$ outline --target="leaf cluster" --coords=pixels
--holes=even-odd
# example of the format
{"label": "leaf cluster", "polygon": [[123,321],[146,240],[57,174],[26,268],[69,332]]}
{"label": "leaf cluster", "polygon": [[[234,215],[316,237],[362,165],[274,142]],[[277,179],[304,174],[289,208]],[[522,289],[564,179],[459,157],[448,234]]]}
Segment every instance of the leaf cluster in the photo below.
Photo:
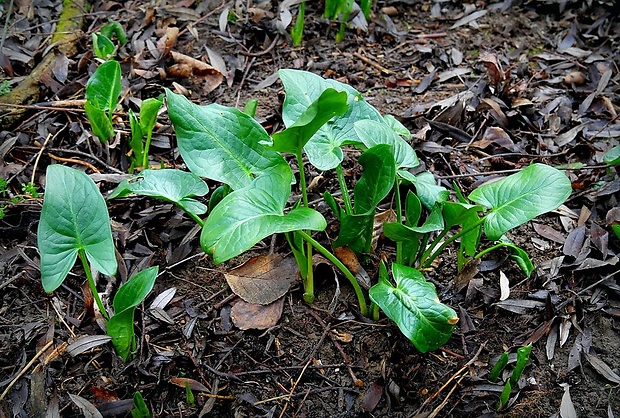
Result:
{"label": "leaf cluster", "polygon": [[[378,317],[380,307],[421,352],[436,349],[448,340],[458,319],[453,309],[439,301],[435,287],[422,274],[450,243],[458,244],[458,264],[461,269],[467,261],[504,246],[528,276],[534,268],[526,253],[508,240],[506,232],[558,206],[571,194],[571,183],[562,172],[542,164],[532,164],[516,174],[482,186],[465,197],[457,187],[453,192],[436,184],[433,174],[426,172],[413,174],[419,160],[408,142],[411,133],[393,117],[380,115],[353,87],[303,71],[285,70],[279,71],[286,93],[282,111],[285,130],[270,135],[253,117],[255,105],[246,105],[247,113],[213,103],[203,107],[167,90],[168,111],[177,137],[179,151],[190,173],[174,170],[146,170],[119,185],[109,198],[123,197],[133,193],[162,199],[176,204],[201,226],[200,245],[218,264],[241,254],[272,234],[284,232],[297,262],[304,286],[304,299],[311,304],[314,298],[312,254],[315,250],[330,260],[350,282],[356,293],[361,313]],[[87,176],[51,166],[39,234],[43,285],[48,292],[59,286],[78,256],[105,274],[113,274],[116,268],[105,203]],[[374,224],[377,210],[391,193],[395,221],[383,225],[384,234],[396,244],[396,261],[389,267],[381,264],[378,282],[369,290],[370,306],[355,276],[330,251],[312,237],[311,231],[322,231],[328,226],[324,216],[309,206],[305,168],[306,160],[320,171],[335,171],[343,200],[339,201],[328,191],[323,196],[341,225],[334,247],[347,246],[363,261],[372,253]],[[344,146],[352,146],[363,152],[357,162],[364,171],[350,194],[342,169]],[[127,325],[133,318],[134,301],[147,295],[151,276],[138,278],[128,303],[113,304],[119,321]],[[131,337],[122,337],[130,329],[116,327],[114,316],[110,321],[117,340],[123,338],[119,352],[127,356],[131,349]],[[212,194],[207,207],[198,199],[209,192],[203,177],[222,183]],[[292,154],[299,170],[294,172],[283,154]],[[480,251],[483,236],[493,244]],[[294,183],[299,185],[300,195],[293,195]]]}

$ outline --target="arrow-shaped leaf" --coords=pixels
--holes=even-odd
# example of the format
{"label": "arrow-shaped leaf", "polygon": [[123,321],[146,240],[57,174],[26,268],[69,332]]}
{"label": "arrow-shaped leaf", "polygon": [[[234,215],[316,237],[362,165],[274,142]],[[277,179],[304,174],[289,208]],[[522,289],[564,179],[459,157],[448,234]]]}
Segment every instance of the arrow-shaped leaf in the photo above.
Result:
{"label": "arrow-shaped leaf", "polygon": [[112,60],[106,62],[98,67],[88,81],[85,93],[85,99],[95,107],[106,112],[112,112],[117,106],[122,87],[121,82],[121,71],[120,64],[116,61]]}
{"label": "arrow-shaped leaf", "polygon": [[506,232],[542,214],[557,208],[570,196],[572,189],[570,180],[564,173],[552,167],[542,164],[532,164],[518,173],[509,176],[499,181],[479,187],[469,195],[469,199],[492,209],[485,217],[484,226],[484,231],[489,239],[497,240]]}
{"label": "arrow-shaped leaf", "polygon": [[326,226],[326,220],[317,212],[308,208],[296,208],[285,214],[284,210],[287,200],[290,195],[290,186],[291,172],[289,166],[280,166],[256,179],[252,184],[245,188],[230,193],[215,207],[206,221],[201,234],[201,245],[204,251],[212,255],[216,263],[220,263],[236,256],[249,249],[261,240],[272,234],[302,230],[323,230]]}
{"label": "arrow-shaped leaf", "polygon": [[174,169],[164,169],[160,170],[144,170],[138,175],[132,177],[121,182],[108,198],[109,199],[124,197],[132,193],[161,199],[176,204],[184,210],[197,215],[203,214],[207,212],[207,206],[192,198],[198,196],[204,196],[209,192],[209,188],[201,178],[192,173]]}
{"label": "arrow-shaped leaf", "polygon": [[192,103],[183,96],[166,90],[169,114],[176,133],[180,152],[189,169],[199,176],[219,181],[227,184],[236,190],[247,186],[258,176],[278,165],[286,165],[284,158],[278,153],[264,144],[271,141],[269,135],[255,119],[236,109],[214,104],[199,106]]}
{"label": "arrow-shaped leaf", "polygon": [[359,92],[348,85],[332,80],[328,80],[309,72],[287,69],[279,70],[279,75],[285,87],[286,95],[283,107],[283,119],[286,127],[293,125],[311,104],[328,88],[347,92],[347,102],[349,106],[347,112],[333,122],[322,126],[306,145],[304,149],[308,156],[310,163],[321,170],[328,170],[333,169],[343,160],[343,154],[340,148],[344,143],[359,143],[360,141],[354,129],[353,123],[358,120],[369,119],[381,122],[383,119],[377,110],[365,101]]}
{"label": "arrow-shaped leaf", "polygon": [[116,274],[117,265],[110,224],[110,220],[105,202],[96,185],[87,175],[80,171],[60,165],[49,165],[46,174],[46,188],[37,237],[41,261],[40,266],[42,282],[45,292],[51,292],[60,286],[75,262],[79,250],[83,250],[91,264],[99,271],[108,275]]}
{"label": "arrow-shaped leaf", "polygon": [[124,284],[119,289],[114,298],[113,302],[115,313],[108,322],[107,327],[107,334],[112,337],[112,341],[118,354],[126,361],[131,351],[135,346],[134,317],[135,309],[146,297],[153,287],[158,273],[158,267],[154,266],[145,270],[141,271],[132,277]]}
{"label": "arrow-shaped leaf", "polygon": [[443,187],[436,184],[433,174],[429,172],[423,172],[415,175],[405,170],[398,170],[398,175],[406,181],[412,183],[416,187],[417,195],[424,206],[428,209],[432,209],[436,203],[446,201],[449,196],[449,191]]}
{"label": "arrow-shaped leaf", "polygon": [[394,263],[391,270],[397,287],[392,285],[388,279],[384,264],[381,266],[380,281],[369,290],[370,299],[378,305],[398,326],[403,334],[422,352],[432,351],[440,347],[448,341],[458,320],[456,313],[453,309],[439,301],[434,285],[426,281],[423,275],[418,271],[412,268]]}
{"label": "arrow-shaped leaf", "polygon": [[333,89],[329,88],[322,93],[301,115],[297,121],[283,131],[273,135],[273,149],[277,151],[295,154],[299,153],[314,134],[327,122],[335,116],[344,114],[348,108],[346,92],[339,92]]}
{"label": "arrow-shaped leaf", "polygon": [[379,122],[371,120],[362,120],[354,123],[354,128],[358,136],[367,148],[371,148],[376,145],[381,144],[386,144],[391,145],[394,158],[397,168],[412,168],[419,165],[418,159],[412,147],[385,122]]}

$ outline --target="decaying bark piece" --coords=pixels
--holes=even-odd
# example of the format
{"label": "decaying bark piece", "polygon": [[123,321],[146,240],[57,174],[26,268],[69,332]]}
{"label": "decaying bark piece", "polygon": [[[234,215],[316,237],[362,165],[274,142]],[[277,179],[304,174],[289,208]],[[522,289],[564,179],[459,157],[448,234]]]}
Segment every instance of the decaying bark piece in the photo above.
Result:
{"label": "decaying bark piece", "polygon": [[41,80],[51,75],[58,55],[73,56],[76,52],[76,43],[82,35],[81,31],[83,23],[84,9],[84,0],[63,0],[63,8],[53,36],[51,47],[41,61],[23,81],[8,93],[0,97],[0,126],[7,127],[11,126],[20,120],[26,110],[22,108],[10,107],[5,104],[25,105],[37,102],[39,98]]}

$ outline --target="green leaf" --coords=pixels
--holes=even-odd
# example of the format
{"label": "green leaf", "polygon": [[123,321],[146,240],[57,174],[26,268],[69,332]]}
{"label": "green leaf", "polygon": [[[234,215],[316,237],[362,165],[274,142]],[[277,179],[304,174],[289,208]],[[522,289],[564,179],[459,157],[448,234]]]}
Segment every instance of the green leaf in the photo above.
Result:
{"label": "green leaf", "polygon": [[125,45],[127,42],[125,31],[120,23],[116,21],[111,21],[102,27],[100,33],[111,39],[114,34],[122,45]]}
{"label": "green leaf", "polygon": [[256,99],[249,99],[246,103],[244,107],[244,113],[245,113],[253,118],[255,117],[258,105],[258,100]]}
{"label": "green leaf", "polygon": [[302,1],[299,7],[295,24],[293,26],[291,29],[291,35],[293,46],[299,46],[303,38],[303,34],[305,15],[305,10],[306,2]]}
{"label": "green leaf", "polygon": [[210,211],[211,210],[220,203],[222,199],[232,192],[232,189],[227,184],[222,184],[215,189],[211,195],[208,205]]}
{"label": "green leaf", "polygon": [[143,159],[144,150],[143,137],[143,133],[138,119],[131,109],[128,112],[129,117],[131,134],[131,138],[129,141],[129,145],[133,152],[133,160],[137,162],[138,165],[140,165]]}
{"label": "green leaf", "polygon": [[209,192],[209,188],[201,178],[192,173],[174,169],[162,169],[160,170],[144,170],[139,174],[121,182],[108,198],[109,199],[124,197],[132,193],[144,196],[153,197],[176,204],[184,210],[197,215],[203,214],[207,212],[207,207],[192,197],[203,196]]}
{"label": "green leaf", "polygon": [[271,142],[268,134],[257,121],[248,115],[235,109],[214,104],[199,106],[192,103],[183,96],[166,90],[169,114],[176,133],[180,152],[189,169],[197,175],[225,183],[235,190],[248,186],[258,176],[279,165],[287,165],[284,159],[279,153],[262,144]]}
{"label": "green leaf", "polygon": [[412,265],[416,261],[415,259],[421,244],[422,234],[413,231],[403,224],[395,223],[385,223],[383,226],[383,232],[387,238],[395,242],[401,243],[402,247],[402,257],[403,255],[402,263],[406,265]]}
{"label": "green leaf", "polygon": [[416,187],[417,195],[424,206],[428,209],[432,209],[437,202],[445,202],[449,196],[449,191],[443,187],[436,184],[434,176],[429,172],[423,172],[417,175],[414,175],[408,171],[404,170],[398,170],[397,174],[406,181],[411,183]]}
{"label": "green leaf", "polygon": [[108,212],[104,199],[94,182],[83,172],[60,165],[49,165],[46,174],[46,188],[41,216],[38,228],[37,238],[40,255],[40,265],[42,284],[46,292],[52,292],[60,286],[75,262],[79,250],[84,250],[88,260],[98,271],[107,275],[116,274],[117,265]]}
{"label": "green leaf", "polygon": [[302,280],[306,280],[308,272],[308,260],[304,247],[305,240],[295,231],[285,233],[286,238],[292,251],[298,267],[300,271],[300,275]]}
{"label": "green leaf", "polygon": [[114,43],[108,37],[103,34],[99,33],[93,33],[92,36],[93,48],[93,52],[96,57],[106,60],[114,53],[115,47]]}
{"label": "green leaf", "polygon": [[426,352],[434,350],[446,343],[451,336],[458,318],[453,309],[439,302],[434,285],[426,281],[423,275],[418,271],[412,268],[397,264],[392,264],[392,272],[396,284],[395,288],[385,277],[380,277],[380,281],[368,291],[372,301],[381,307],[388,317],[396,323],[401,331],[414,345],[420,352]]}
{"label": "green leaf", "polygon": [[384,199],[393,187],[396,171],[390,145],[381,144],[369,149],[357,160],[365,168],[361,177],[354,187],[354,215],[342,214],[340,232],[338,238],[334,243],[335,247],[347,245],[355,252],[359,253],[367,250],[371,236],[376,206]]}
{"label": "green leaf", "polygon": [[388,125],[384,122],[379,122],[371,120],[362,120],[354,123],[354,129],[364,146],[368,148],[371,148],[379,144],[387,144],[392,147],[392,151],[397,168],[412,168],[418,166],[419,162],[415,153],[412,147]]}
{"label": "green leaf", "polygon": [[505,385],[501,393],[499,402],[498,407],[499,410],[503,409],[507,404],[509,400],[512,387],[510,380],[508,380]]}
{"label": "green leaf", "polygon": [[492,383],[496,382],[499,377],[500,373],[504,370],[507,365],[509,360],[509,356],[507,352],[504,352],[500,357],[497,362],[494,366],[489,375],[489,381],[494,382]]}
{"label": "green leaf", "polygon": [[405,215],[406,225],[411,226],[417,226],[421,216],[422,210],[421,203],[419,199],[410,189],[407,193],[405,203]]}
{"label": "green leaf", "polygon": [[540,215],[555,209],[561,205],[570,195],[572,190],[570,181],[564,173],[552,167],[542,164],[532,164],[518,173],[509,176],[499,181],[479,187],[469,195],[469,199],[492,209],[485,217],[484,228],[485,233],[489,239],[497,240],[506,232]]}
{"label": "green leaf", "polygon": [[611,226],[612,230],[618,239],[620,239],[620,224],[614,224]]}
{"label": "green leaf", "polygon": [[85,104],[85,111],[91,124],[91,128],[95,136],[97,136],[101,142],[105,142],[114,136],[114,129],[111,121],[106,112],[96,107],[91,103],[87,101]]}
{"label": "green leaf", "polygon": [[374,211],[368,211],[370,212],[359,214],[354,214],[350,215],[344,212],[341,215],[339,237],[334,241],[333,245],[335,248],[345,246],[349,246],[350,249],[356,253],[362,253],[366,250],[368,235],[368,231],[372,229],[374,218]]}
{"label": "green leaf", "polygon": [[[405,230],[412,232],[412,233],[425,234],[436,231],[444,230],[444,220],[442,216],[441,209],[441,205],[436,205],[431,211],[428,216],[424,223],[420,226],[415,226],[403,225],[397,229],[398,233],[402,235]],[[383,226],[391,225],[394,223],[387,223]],[[392,225],[388,228],[394,228]]]}
{"label": "green leaf", "polygon": [[150,418],[151,416],[147,406],[142,395],[139,391],[136,391],[133,397],[134,409],[131,410],[132,418]]}
{"label": "green leaf", "polygon": [[126,361],[130,353],[135,347],[134,317],[135,309],[146,297],[153,287],[158,273],[158,267],[154,266],[138,273],[132,277],[124,284],[118,290],[113,302],[115,313],[108,322],[107,327],[107,334],[111,337],[116,350],[123,360]]}
{"label": "green leaf", "polygon": [[524,250],[512,243],[507,237],[503,236],[499,238],[503,246],[507,247],[510,253],[510,258],[514,260],[523,272],[527,278],[529,277],[535,268],[531,260],[528,255]]}
{"label": "green leaf", "polygon": [[517,362],[514,370],[511,376],[510,381],[512,384],[516,384],[521,376],[522,373],[529,361],[532,348],[532,344],[531,343],[527,345],[522,347],[517,350]]}
{"label": "green leaf", "polygon": [[358,162],[364,169],[362,176],[356,184],[354,188],[354,210],[355,214],[363,214],[371,211],[374,213],[377,205],[385,198],[392,188],[394,183],[396,172],[395,164],[390,145],[380,144],[369,149],[360,156]]}
{"label": "green leaf", "polygon": [[612,165],[616,165],[620,164],[620,146],[616,146],[609,150],[603,157],[603,161],[607,164]]}
{"label": "green leaf", "polygon": [[122,87],[121,82],[121,71],[120,64],[116,61],[112,60],[106,62],[98,67],[88,81],[85,94],[86,99],[92,106],[104,111],[108,112],[108,116],[111,120],[111,114],[117,106]]}
{"label": "green leaf", "polygon": [[329,206],[333,213],[335,218],[339,221],[340,221],[342,216],[343,210],[341,207],[336,201],[334,197],[329,191],[325,191],[323,195],[324,200],[327,205]]}
{"label": "green leaf", "polygon": [[[465,203],[447,201],[442,204],[443,210],[443,214],[446,224],[445,228],[449,229],[455,226],[460,226],[464,229],[468,229],[480,221],[478,213],[484,211],[484,207],[479,205],[472,205]],[[474,256],[479,246],[482,229],[482,225],[480,225],[460,237],[460,246],[463,253],[470,257]]]}
{"label": "green leaf", "polygon": [[156,98],[149,98],[143,101],[140,108],[140,126],[143,134],[148,135],[152,134],[153,128],[155,127],[157,120],[157,115],[163,103],[163,94],[161,94]]}
{"label": "green leaf", "polygon": [[201,234],[201,246],[205,252],[212,255],[215,262],[220,263],[236,256],[249,249],[261,240],[272,234],[301,230],[323,230],[326,226],[326,220],[317,212],[308,208],[296,208],[285,214],[284,209],[291,190],[290,181],[292,172],[288,166],[280,166],[256,179],[248,187],[234,191],[228,195],[214,208],[206,221]]}
{"label": "green leaf", "polygon": [[331,88],[324,91],[300,116],[296,122],[281,132],[277,133],[272,136],[273,142],[273,149],[280,152],[295,154],[299,153],[314,134],[327,122],[335,116],[344,114],[348,108],[347,101],[347,94],[344,92],[339,92]]}
{"label": "green leaf", "polygon": [[394,132],[408,140],[411,136],[410,131],[398,120],[392,115],[387,114],[383,116],[384,121]]}
{"label": "green leaf", "polygon": [[312,165],[321,170],[327,170],[334,169],[343,159],[343,154],[340,147],[346,143],[359,143],[360,141],[354,129],[354,122],[359,120],[368,119],[379,121],[384,120],[377,110],[366,102],[360,94],[350,86],[333,80],[327,80],[309,72],[287,69],[279,70],[279,75],[285,87],[286,95],[283,107],[283,119],[286,127],[293,125],[305,111],[326,89],[330,88],[347,93],[347,102],[349,106],[347,112],[333,121],[321,127],[304,148]]}

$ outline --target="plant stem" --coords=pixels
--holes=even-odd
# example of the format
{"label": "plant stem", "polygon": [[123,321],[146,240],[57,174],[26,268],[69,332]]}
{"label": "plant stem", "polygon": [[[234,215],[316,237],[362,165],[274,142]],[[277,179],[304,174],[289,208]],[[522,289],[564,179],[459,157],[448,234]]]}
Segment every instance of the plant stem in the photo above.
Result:
{"label": "plant stem", "polygon": [[[312,247],[311,243],[307,241],[306,257],[307,259],[307,274],[304,280],[304,293],[303,297],[306,302],[312,304],[314,301],[314,286],[313,275],[312,252]],[[298,164],[303,206],[307,208],[309,207],[307,193],[307,189],[302,151],[301,149],[295,154]],[[304,231],[300,231],[306,235]]]}
{"label": "plant stem", "polygon": [[335,265],[345,276],[349,280],[355,291],[362,315],[368,316],[368,310],[365,298],[362,290],[356,279],[347,267],[337,258],[324,247],[310,236],[310,235],[303,231],[298,231],[298,233],[320,253]]}
{"label": "plant stem", "polygon": [[369,309],[370,313],[372,314],[372,318],[374,321],[378,321],[379,319],[379,313],[380,315],[379,309],[380,309],[379,305],[378,305],[372,301],[371,302]]}
{"label": "plant stem", "polygon": [[[398,178],[396,177],[394,187],[394,194],[396,213],[396,222],[402,225],[402,209]],[[401,241],[396,241],[396,264],[403,264],[403,245]]]}
{"label": "plant stem", "polygon": [[[450,229],[445,229],[436,236],[428,247],[427,246],[428,240],[430,236],[430,233],[425,234],[426,240],[421,247],[422,254],[420,257],[420,264],[423,264],[427,259],[432,250],[437,247],[438,243],[446,236]],[[431,259],[431,263],[432,261],[434,259]]]}
{"label": "plant stem", "polygon": [[78,251],[78,255],[82,262],[83,267],[92,293],[99,310],[103,316],[106,322],[109,318],[108,314],[103,305],[99,295],[97,291],[95,283],[86,256],[85,251],[82,249]]}
{"label": "plant stem", "polygon": [[142,165],[144,169],[148,169],[149,168],[148,161],[148,153],[150,146],[152,134],[152,132],[148,132],[144,148]]}
{"label": "plant stem", "polygon": [[189,216],[202,227],[204,227],[204,225],[205,221],[203,220],[195,214],[182,208],[186,213]]}
{"label": "plant stem", "polygon": [[345,206],[345,212],[349,215],[353,214],[353,210],[348,190],[344,176],[341,164],[336,167],[337,176],[342,196]]}
{"label": "plant stem", "polygon": [[[455,240],[467,233],[473,230],[484,223],[485,217],[482,217],[475,223],[469,227],[460,231],[460,232],[445,240],[443,244],[429,256],[425,258],[423,254],[424,260],[420,261],[424,263],[422,267],[426,268],[430,267],[433,260],[443,251],[446,246]],[[447,230],[441,233],[445,236],[444,232],[447,233]],[[431,245],[430,250],[435,246]],[[436,240],[432,243],[435,244]]]}
{"label": "plant stem", "polygon": [[474,259],[476,259],[480,258],[489,253],[499,248],[504,247],[507,245],[504,243],[500,243],[483,250],[474,256]]}

